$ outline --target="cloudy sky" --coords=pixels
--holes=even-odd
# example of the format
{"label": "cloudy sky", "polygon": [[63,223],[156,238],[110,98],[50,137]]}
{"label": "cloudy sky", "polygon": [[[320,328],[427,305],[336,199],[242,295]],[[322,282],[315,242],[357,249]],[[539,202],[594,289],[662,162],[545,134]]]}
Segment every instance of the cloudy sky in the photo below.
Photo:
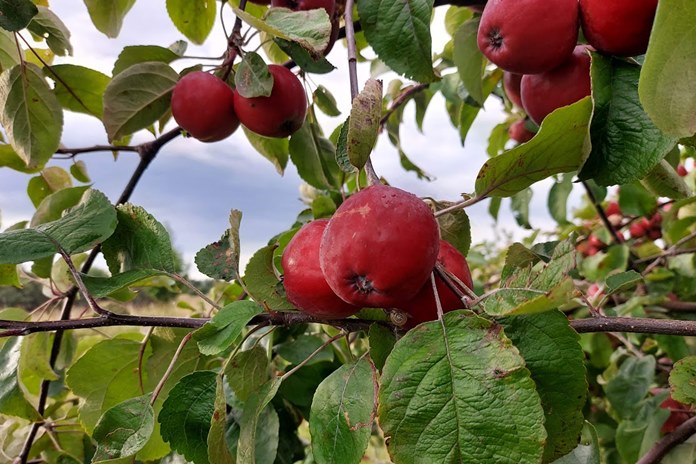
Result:
{"label": "cloudy sky", "polygon": [[[130,201],[142,206],[169,228],[175,245],[190,263],[198,249],[219,238],[228,225],[227,220],[230,208],[243,211],[241,231],[243,261],[276,234],[288,228],[303,207],[299,193],[301,182],[292,164],[281,177],[272,165],[252,149],[240,130],[224,141],[206,145],[192,139],[178,138],[163,149],[147,171]],[[444,111],[444,101],[437,95],[426,114],[423,134],[415,128],[412,105],[407,108],[402,129],[402,142],[409,157],[436,179],[432,182],[421,181],[400,167],[397,152],[383,135],[372,157],[377,172],[393,185],[416,193],[444,200],[457,200],[462,192],[472,192],[477,172],[486,159],[487,138],[491,128],[505,118],[494,101],[480,114],[471,131],[465,147],[461,146],[457,132],[451,125]],[[50,5],[71,30],[74,55],[60,61],[88,66],[110,75],[116,57],[124,46],[143,44],[166,46],[183,38],[167,17],[163,2],[139,1],[127,16],[119,39],[108,39],[93,28],[84,3],[73,0],[53,0]],[[123,152],[116,161],[110,153],[91,153],[79,157],[86,162],[94,186],[115,201],[137,163],[137,155]],[[33,208],[26,193],[27,176],[5,168],[0,170],[0,210],[3,228],[31,216]],[[340,123],[349,110],[349,89],[345,46],[338,44],[328,58],[339,69],[330,75],[312,76],[312,81],[331,89],[345,115],[321,120],[329,132]],[[69,147],[83,147],[106,142],[105,128],[96,119],[66,111],[63,144]],[[485,202],[467,210],[471,218],[473,242],[491,240],[499,230],[518,230],[505,203],[497,226],[489,216]],[[549,229],[554,225],[544,206],[549,183],[539,183],[531,207],[531,222],[534,227]],[[217,26],[204,47],[189,46],[188,55],[219,56],[225,37]],[[434,50],[440,50],[446,39],[441,22],[445,9],[440,8],[433,27]],[[370,75],[367,67],[360,66],[358,80],[363,83]],[[196,60],[183,60],[173,64],[177,69],[194,64]],[[55,161],[50,163],[68,168],[71,162]],[[135,142],[147,140],[150,134],[140,134]],[[385,85],[396,76],[383,76]],[[227,23],[231,26],[234,16],[227,14]]]}

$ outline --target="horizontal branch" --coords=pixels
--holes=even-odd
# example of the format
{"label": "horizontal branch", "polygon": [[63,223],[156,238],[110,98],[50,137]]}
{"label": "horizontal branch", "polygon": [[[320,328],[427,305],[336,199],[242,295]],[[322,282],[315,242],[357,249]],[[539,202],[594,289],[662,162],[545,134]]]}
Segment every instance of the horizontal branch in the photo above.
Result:
{"label": "horizontal branch", "polygon": [[601,317],[573,320],[570,321],[570,325],[579,333],[604,332],[622,332],[675,335],[680,336],[696,336],[696,321],[692,321],[665,319],[635,318],[613,317]]}

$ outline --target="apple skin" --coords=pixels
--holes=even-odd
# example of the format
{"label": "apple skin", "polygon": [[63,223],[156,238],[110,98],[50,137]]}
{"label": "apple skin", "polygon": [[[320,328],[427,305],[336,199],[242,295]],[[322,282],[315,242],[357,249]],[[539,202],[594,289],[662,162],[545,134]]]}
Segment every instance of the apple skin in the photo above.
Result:
{"label": "apple skin", "polygon": [[523,106],[528,116],[539,125],[545,117],[557,108],[571,104],[591,94],[590,59],[587,47],[581,45],[576,47],[569,59],[561,66],[545,73],[523,76],[521,82],[521,94]]}
{"label": "apple skin", "polygon": [[521,144],[527,142],[533,138],[535,134],[528,129],[527,128],[524,120],[519,120],[514,122],[509,126],[508,130],[508,134],[511,139]]}
{"label": "apple skin", "polygon": [[330,18],[333,17],[336,7],[336,0],[271,0],[271,5],[274,7],[283,7],[288,8],[294,11],[303,11],[321,8],[325,9]]}
{"label": "apple skin", "polygon": [[477,36],[477,44],[482,53],[492,62],[505,71],[521,74],[538,74],[560,66],[571,54],[576,44],[578,35],[579,11],[577,0],[489,0],[482,14]]}
{"label": "apple skin", "polygon": [[646,52],[657,6],[659,0],[579,0],[581,25],[585,37],[590,45],[602,53],[620,56],[633,56],[642,54]]}
{"label": "apple skin", "polygon": [[386,185],[373,185],[354,194],[341,204],[329,222],[320,244],[320,264],[325,277],[332,290],[346,302],[362,307],[397,308],[409,301],[419,292],[433,270],[439,250],[439,234],[438,225],[431,210],[421,199],[406,191]]}
{"label": "apple skin", "polygon": [[605,212],[607,216],[618,215],[622,215],[619,204],[614,201],[612,201],[608,203],[606,207]]}
{"label": "apple skin", "polygon": [[232,134],[239,126],[240,122],[234,110],[234,92],[224,81],[213,75],[199,70],[185,75],[178,81],[173,90],[171,102],[171,109],[173,117],[179,126],[184,129],[193,137],[203,142],[213,142],[221,140]]}
{"label": "apple skin", "polygon": [[523,75],[514,73],[511,73],[506,71],[503,75],[503,85],[505,93],[510,101],[516,106],[520,108],[523,108],[520,92],[521,79]]}
{"label": "apple skin", "polygon": [[328,319],[345,318],[358,312],[361,308],[347,303],[338,297],[328,285],[321,270],[319,260],[319,246],[324,232],[328,223],[328,219],[318,219],[304,225],[293,237],[287,245],[283,253],[281,261],[284,272],[283,282],[288,300],[299,309],[318,318]]}
{"label": "apple skin", "polygon": [[[423,322],[436,320],[438,316],[434,293],[433,293],[431,280],[429,278],[415,297],[405,305],[400,308],[410,316],[404,327],[410,329]],[[444,240],[440,240],[440,246],[437,260],[446,270],[450,272],[470,288],[474,287],[473,282],[468,264],[464,256],[452,245]],[[443,312],[464,308],[462,302],[456,293],[452,291],[442,279],[436,275],[436,285]]]}
{"label": "apple skin", "polygon": [[303,85],[294,73],[283,66],[272,64],[267,66],[274,79],[271,95],[267,97],[258,97],[246,98],[241,96],[238,92],[234,90],[234,108],[241,123],[248,129],[262,136],[278,138],[286,137],[294,133],[303,125],[307,110],[307,101]]}
{"label": "apple skin", "polygon": [[688,175],[688,172],[686,168],[683,164],[679,164],[677,167],[676,171],[679,176],[684,177]]}

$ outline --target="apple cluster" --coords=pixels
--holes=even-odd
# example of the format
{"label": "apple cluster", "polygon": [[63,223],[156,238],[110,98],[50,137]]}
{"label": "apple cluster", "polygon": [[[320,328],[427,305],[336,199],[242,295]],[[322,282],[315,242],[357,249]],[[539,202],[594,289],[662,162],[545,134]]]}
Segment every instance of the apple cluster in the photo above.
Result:
{"label": "apple cluster", "polygon": [[[283,281],[288,300],[300,310],[322,319],[344,318],[356,314],[362,307],[398,308],[409,315],[405,327],[410,328],[421,322],[437,319],[437,304],[430,277],[438,261],[451,275],[468,287],[472,287],[472,278],[465,258],[454,246],[439,238],[439,226],[429,206],[415,195],[394,187],[383,185],[372,185],[352,195],[340,205],[331,219],[317,219],[303,226],[287,245],[282,255]],[[459,297],[441,278],[436,277],[436,288],[443,312],[463,307]]]}
{"label": "apple cluster", "polygon": [[[246,98],[217,76],[203,71],[193,71],[183,76],[174,87],[171,103],[173,117],[179,126],[193,137],[203,142],[215,142],[230,136],[241,124],[251,131],[266,137],[281,138],[287,137],[295,132],[303,125],[307,110],[307,101],[303,85],[293,72],[281,65],[271,64],[268,69],[273,79],[273,87],[270,95]],[[337,39],[339,31],[339,24],[335,0],[256,0],[255,3],[287,8],[297,11],[324,8],[331,19],[332,28],[329,43],[323,54],[328,53]]]}
{"label": "apple cluster", "polygon": [[[504,71],[504,89],[511,102],[524,110],[531,119],[538,124],[555,109],[575,102],[591,94],[590,62],[589,49],[611,55],[625,57],[643,54],[647,48],[658,0],[556,0],[550,1],[528,0],[489,0],[483,10],[477,36],[478,46],[485,56]],[[528,136],[518,127],[509,133],[514,140]],[[579,26],[588,44],[578,44]]]}

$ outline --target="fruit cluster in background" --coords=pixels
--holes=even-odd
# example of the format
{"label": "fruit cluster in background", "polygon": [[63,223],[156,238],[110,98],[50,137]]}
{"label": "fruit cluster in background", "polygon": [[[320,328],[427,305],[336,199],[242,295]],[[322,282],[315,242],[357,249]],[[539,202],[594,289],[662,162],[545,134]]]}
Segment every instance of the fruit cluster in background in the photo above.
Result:
{"label": "fruit cluster in background", "polygon": [[[658,0],[639,0],[628,2],[599,0],[558,0],[551,2],[541,2],[533,0],[489,0],[483,10],[477,36],[478,49],[492,62],[504,71],[504,90],[511,103],[523,111],[536,125],[540,125],[546,116],[556,109],[573,103],[591,94],[590,62],[589,51],[621,57],[632,57],[646,52]],[[510,125],[508,133],[510,138],[519,143],[525,143],[534,136],[533,125],[519,119]],[[617,17],[621,19],[621,29],[615,26]],[[584,40],[579,42],[579,32]]]}
{"label": "fruit cluster in background", "polygon": [[[172,115],[178,125],[191,136],[203,142],[213,142],[222,140],[234,133],[241,123],[249,130],[261,136],[276,138],[288,137],[298,130],[304,122],[307,110],[307,100],[304,88],[297,76],[289,69],[281,65],[272,64],[267,66],[273,83],[270,95],[264,96],[245,97],[220,77],[204,71],[193,71],[183,75],[175,87],[172,96]],[[331,33],[329,42],[323,53],[325,55],[330,51],[338,37],[340,13],[337,9],[335,0],[251,0],[255,3],[299,11],[323,8],[329,16],[331,23]]]}
{"label": "fruit cluster in background", "polygon": [[331,219],[318,219],[304,225],[289,242],[282,255],[283,281],[288,300],[300,310],[323,319],[343,318],[356,314],[362,307],[395,308],[406,313],[407,317],[404,327],[411,328],[419,323],[437,319],[437,304],[430,277],[439,262],[453,284],[459,286],[459,292],[455,292],[439,275],[435,278],[438,297],[443,313],[463,307],[459,293],[463,293],[462,285],[470,288],[474,285],[465,257],[453,246],[440,238],[438,224],[429,206],[415,195],[391,186],[373,185],[354,194],[340,205]]}

